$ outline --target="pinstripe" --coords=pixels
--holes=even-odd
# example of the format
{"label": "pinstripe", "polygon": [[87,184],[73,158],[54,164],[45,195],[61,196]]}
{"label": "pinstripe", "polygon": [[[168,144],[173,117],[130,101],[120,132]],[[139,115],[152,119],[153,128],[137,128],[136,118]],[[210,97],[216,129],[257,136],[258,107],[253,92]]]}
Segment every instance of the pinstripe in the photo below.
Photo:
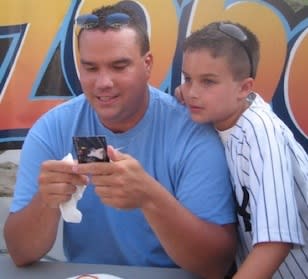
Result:
{"label": "pinstripe", "polygon": [[[283,189],[284,195],[284,201],[286,205],[286,210],[285,215],[287,219],[288,230],[289,234],[289,239],[291,239],[293,241],[291,234],[290,221],[289,210],[290,212],[289,206],[287,202],[286,195],[287,197],[286,188],[287,187],[285,184],[287,179],[284,177],[288,175],[290,170],[289,161],[286,161],[286,172],[284,172],[282,163],[281,165],[280,163],[281,168],[281,172],[283,176],[284,185]],[[279,152],[280,158],[280,162],[282,162],[283,158],[287,158],[286,146],[283,146],[283,151],[282,150],[280,154]],[[281,154],[281,153],[284,152],[283,155],[282,157]],[[274,124],[273,125],[274,127]],[[276,129],[275,130],[276,132]],[[299,239],[299,236],[298,237]]]}
{"label": "pinstripe", "polygon": [[244,209],[251,217],[252,231],[245,231],[245,225],[243,219],[239,214],[239,232],[240,242],[238,254],[238,262],[242,262],[255,244],[261,242],[277,241],[293,243],[294,247],[273,278],[283,278],[308,279],[308,249],[304,244],[308,242],[308,207],[307,200],[308,178],[308,157],[305,151],[295,140],[291,132],[287,127],[271,110],[268,104],[266,104],[260,96],[256,94],[256,98],[252,104],[242,115],[235,126],[230,131],[225,146],[226,155],[232,178],[232,182],[238,205],[243,205],[244,187],[249,192],[249,205]]}
{"label": "pinstripe", "polygon": [[[276,273],[276,279],[281,278],[279,279],[283,279],[282,274],[280,270],[279,269]],[[278,276],[279,276],[279,277],[278,278]]]}
{"label": "pinstripe", "polygon": [[305,216],[304,217],[302,213],[299,214],[301,221],[301,222],[306,230],[308,230],[307,223],[306,224],[307,219],[307,215]]}
{"label": "pinstripe", "polygon": [[[290,276],[294,279],[296,279],[295,275],[293,275],[292,270],[289,266],[290,265],[286,262],[284,263],[286,268],[288,271],[288,275],[284,274],[283,277],[283,278],[287,276],[287,277],[291,279]],[[290,254],[292,253],[291,251]]]}

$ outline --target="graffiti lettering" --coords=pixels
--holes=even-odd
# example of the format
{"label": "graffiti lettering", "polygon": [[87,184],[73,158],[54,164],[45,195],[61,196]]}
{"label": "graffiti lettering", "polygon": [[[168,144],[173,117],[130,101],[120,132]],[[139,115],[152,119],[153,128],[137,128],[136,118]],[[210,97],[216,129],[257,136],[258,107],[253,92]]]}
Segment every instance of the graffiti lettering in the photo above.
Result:
{"label": "graffiti lettering", "polygon": [[[308,152],[308,123],[307,119],[308,95],[304,93],[308,85],[308,81],[304,74],[308,63],[305,55],[308,50],[308,9],[303,9],[299,12],[295,12],[284,2],[279,0],[263,1],[227,1],[209,0],[199,1],[189,0],[183,1],[141,0],[139,1],[123,1],[127,5],[133,5],[144,16],[150,37],[152,50],[154,57],[154,68],[150,82],[170,94],[181,81],[182,43],[185,37],[192,31],[210,22],[222,19],[236,21],[246,25],[256,33],[261,42],[261,58],[255,88],[267,101],[271,102],[274,110],[287,124]],[[100,0],[44,1],[39,6],[35,0],[22,1],[14,0],[2,0],[0,6],[0,149],[20,147],[28,130],[41,115],[52,107],[82,93],[78,78],[78,65],[74,19],[79,14],[86,13],[102,4]],[[103,1],[107,5],[117,1]]]}

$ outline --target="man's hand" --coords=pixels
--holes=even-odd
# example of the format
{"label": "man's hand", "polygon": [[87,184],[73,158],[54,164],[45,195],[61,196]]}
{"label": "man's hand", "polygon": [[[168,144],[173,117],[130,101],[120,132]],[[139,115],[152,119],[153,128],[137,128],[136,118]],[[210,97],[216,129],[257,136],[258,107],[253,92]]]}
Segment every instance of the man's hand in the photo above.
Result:
{"label": "man's hand", "polygon": [[63,161],[50,160],[45,162],[41,165],[41,169],[39,177],[39,192],[43,203],[49,207],[54,208],[58,208],[61,203],[69,200],[74,192],[76,191],[76,185],[85,185],[88,181],[88,177],[84,175],[80,175],[76,174],[73,170],[76,163],[74,163]]}
{"label": "man's hand", "polygon": [[146,181],[149,177],[137,160],[127,154],[122,153],[111,146],[108,146],[107,152],[111,162],[100,162],[94,163],[78,164],[75,169],[77,174],[84,175],[89,175],[91,182],[95,187],[95,191],[103,203],[116,208],[124,209],[141,208],[143,204],[147,199],[147,192]]}

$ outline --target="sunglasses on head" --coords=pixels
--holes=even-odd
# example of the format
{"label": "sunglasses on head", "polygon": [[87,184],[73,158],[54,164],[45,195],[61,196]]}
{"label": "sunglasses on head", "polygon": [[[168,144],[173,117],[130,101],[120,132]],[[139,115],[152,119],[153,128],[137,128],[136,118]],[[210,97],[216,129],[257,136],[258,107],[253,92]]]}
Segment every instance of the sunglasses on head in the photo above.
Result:
{"label": "sunglasses on head", "polygon": [[[116,12],[118,13],[113,13],[108,15],[103,19],[102,23],[108,27],[115,28],[120,28],[120,27],[128,24],[130,20],[130,16],[126,14],[121,12]],[[101,24],[100,20],[98,16],[93,14],[87,14],[83,15],[77,16],[76,23],[80,28],[85,29],[92,29],[97,27]]]}
{"label": "sunglasses on head", "polygon": [[219,23],[218,26],[218,30],[235,40],[240,44],[245,51],[248,57],[250,66],[250,77],[254,78],[255,76],[252,55],[249,49],[247,44],[248,40],[247,36],[241,28],[231,23]]}

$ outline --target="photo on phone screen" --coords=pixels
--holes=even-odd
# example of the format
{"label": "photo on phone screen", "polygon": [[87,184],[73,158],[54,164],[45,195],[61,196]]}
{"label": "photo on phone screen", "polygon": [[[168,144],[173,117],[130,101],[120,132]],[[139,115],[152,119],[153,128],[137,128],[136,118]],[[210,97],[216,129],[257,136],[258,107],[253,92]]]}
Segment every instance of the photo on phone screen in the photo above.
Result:
{"label": "photo on phone screen", "polygon": [[73,137],[73,142],[77,156],[78,162],[80,163],[101,162],[109,162],[109,158],[107,154],[107,148],[106,137],[102,136],[76,137]]}

